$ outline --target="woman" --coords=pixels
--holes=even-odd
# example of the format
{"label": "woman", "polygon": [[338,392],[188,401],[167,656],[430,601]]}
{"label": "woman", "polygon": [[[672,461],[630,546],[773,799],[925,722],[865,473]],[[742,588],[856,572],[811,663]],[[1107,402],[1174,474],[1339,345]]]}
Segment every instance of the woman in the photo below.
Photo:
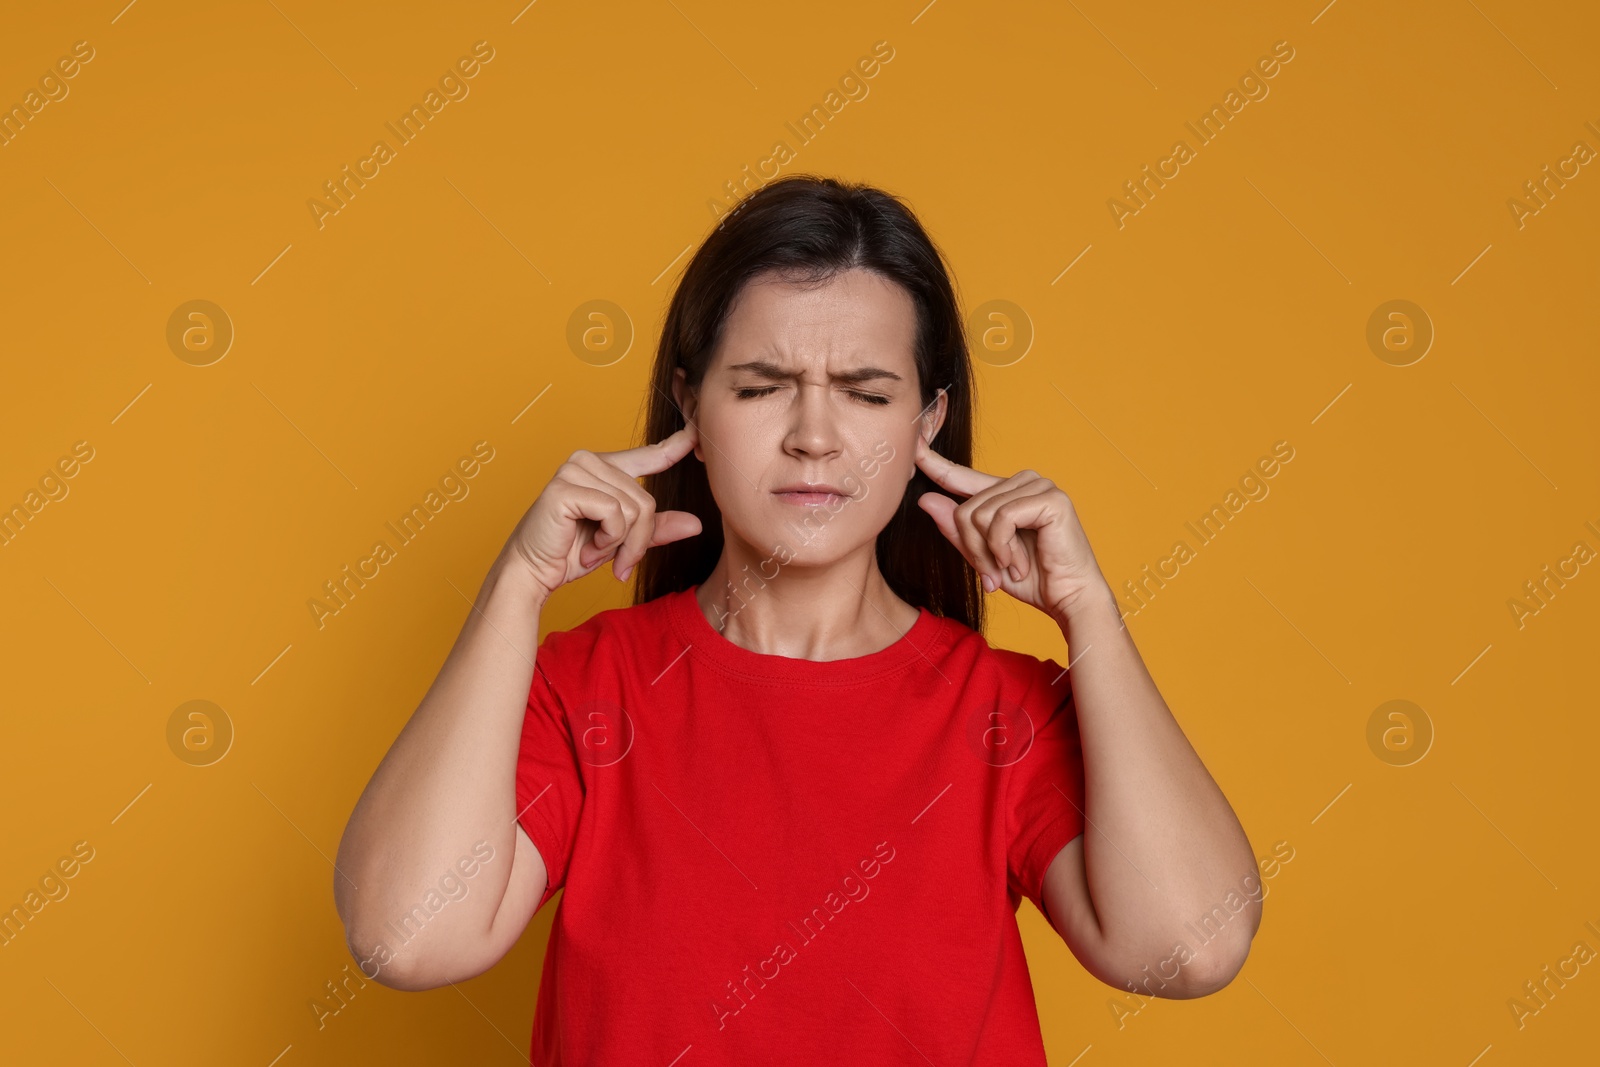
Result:
{"label": "woman", "polygon": [[[1181,999],[1221,989],[1241,967],[1261,911],[1249,840],[1144,670],[1066,493],[1030,469],[1005,478],[971,469],[973,382],[956,299],[940,253],[902,202],[873,188],[801,176],[776,181],[750,196],[704,241],[672,299],[654,366],[645,445],[614,453],[576,452],[560,467],[505,544],[441,673],[363,793],[341,843],[335,893],[350,945],[368,975],[399,989],[426,989],[483,973],[508,951],[537,909],[561,886],[534,1025],[534,1064],[814,1063],[844,1053],[857,1062],[1044,1064],[1040,1027],[1015,916],[1023,895],[1035,902],[1087,970],[1116,989]],[[1072,668],[986,643],[982,594],[997,590],[1048,614],[1073,652]],[[618,580],[637,572],[634,602],[537,641],[539,612],[553,592],[610,561]],[[441,869],[462,892],[428,902]],[[452,867],[474,844],[491,858]]]}

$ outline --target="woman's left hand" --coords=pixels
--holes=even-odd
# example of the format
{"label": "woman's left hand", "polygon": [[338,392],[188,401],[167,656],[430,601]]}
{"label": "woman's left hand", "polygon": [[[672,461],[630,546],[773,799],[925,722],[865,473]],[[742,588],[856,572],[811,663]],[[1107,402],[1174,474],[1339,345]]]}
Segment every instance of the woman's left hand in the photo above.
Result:
{"label": "woman's left hand", "polygon": [[1030,469],[1004,479],[957,464],[934,452],[918,434],[916,464],[939,486],[967,498],[961,503],[939,493],[924,493],[917,502],[985,580],[985,589],[999,588],[1062,622],[1084,592],[1102,588],[1110,593],[1069,497],[1052,482]]}

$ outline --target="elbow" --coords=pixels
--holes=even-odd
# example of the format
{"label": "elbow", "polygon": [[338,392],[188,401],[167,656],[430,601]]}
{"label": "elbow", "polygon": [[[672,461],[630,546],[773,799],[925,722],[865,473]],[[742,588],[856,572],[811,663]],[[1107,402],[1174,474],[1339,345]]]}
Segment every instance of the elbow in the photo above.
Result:
{"label": "elbow", "polygon": [[336,911],[343,927],[346,948],[365,979],[397,990],[416,991],[434,988],[446,982],[428,973],[427,961],[418,957],[415,946],[407,946],[411,951],[400,952],[402,945],[381,929],[375,929],[375,919],[364,906],[355,886],[336,864],[334,880],[334,899]]}
{"label": "elbow", "polygon": [[1183,969],[1180,993],[1175,995],[1180,999],[1192,999],[1211,995],[1228,986],[1241,971],[1247,959],[1251,941],[1249,937],[1237,937],[1226,939],[1220,938],[1205,945]]}
{"label": "elbow", "polygon": [[1211,938],[1198,947],[1184,966],[1181,984],[1184,990],[1179,996],[1187,999],[1208,996],[1225,988],[1237,977],[1246,962],[1253,939],[1260,926],[1263,910],[1261,899],[1251,898],[1227,925],[1212,932]]}
{"label": "elbow", "polygon": [[398,991],[409,992],[421,992],[441,987],[449,982],[448,978],[442,977],[410,964],[397,957],[387,965],[380,967],[372,979],[385,987]]}
{"label": "elbow", "polygon": [[1173,946],[1170,951],[1154,958],[1146,951],[1123,956],[1119,963],[1103,968],[1090,968],[1097,978],[1120,991],[1126,989],[1142,995],[1175,1000],[1195,999],[1213,994],[1228,986],[1242,969],[1248,953],[1249,938],[1225,939],[1219,935],[1194,950],[1181,940],[1167,941]]}
{"label": "elbow", "polygon": [[347,926],[346,935],[346,946],[351,956],[357,963],[364,978],[389,988],[401,991],[423,991],[447,984],[449,978],[436,975],[426,959],[418,958],[415,952],[403,954],[394,950],[381,939],[354,932]]}
{"label": "elbow", "polygon": [[461,930],[419,930],[409,936],[403,934],[397,939],[384,929],[374,931],[369,923],[346,927],[346,946],[365,978],[395,990],[411,992],[430,990],[476,977],[490,969],[504,953],[469,937]]}

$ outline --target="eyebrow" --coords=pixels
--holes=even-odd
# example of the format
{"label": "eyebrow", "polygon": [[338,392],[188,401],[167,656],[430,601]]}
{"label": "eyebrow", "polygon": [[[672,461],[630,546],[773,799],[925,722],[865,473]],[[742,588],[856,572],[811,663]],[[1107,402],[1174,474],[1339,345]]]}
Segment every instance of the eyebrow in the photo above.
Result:
{"label": "eyebrow", "polygon": [[[797,373],[786,370],[774,362],[766,360],[755,360],[729,366],[728,371],[745,371],[769,380],[793,380],[799,377]],[[901,383],[904,379],[899,375],[886,369],[868,366],[830,374],[829,377],[836,381],[851,383],[858,383],[880,379],[886,379]]]}

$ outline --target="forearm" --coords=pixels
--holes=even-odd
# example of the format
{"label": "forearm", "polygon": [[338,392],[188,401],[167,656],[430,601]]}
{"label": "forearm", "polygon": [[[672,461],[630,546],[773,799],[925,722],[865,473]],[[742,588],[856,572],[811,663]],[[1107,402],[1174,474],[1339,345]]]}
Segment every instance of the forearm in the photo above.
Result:
{"label": "forearm", "polygon": [[[340,844],[334,878],[336,904],[353,951],[365,958],[380,941],[398,958],[392,967],[400,968],[422,955],[470,955],[487,934],[508,885],[515,842],[514,781],[522,724],[531,683],[543,594],[523,571],[501,559],[490,569],[454,645],[431,687],[381,762],[355,806]],[[467,893],[428,919],[424,936],[402,948],[391,924],[400,922],[480,840],[493,847],[493,856],[469,882]]]}
{"label": "forearm", "polygon": [[1070,675],[1085,763],[1084,870],[1107,959],[1119,960],[1130,979],[1171,956],[1180,941],[1197,957],[1178,979],[1179,987],[1236,970],[1259,923],[1259,903],[1250,903],[1203,946],[1195,928],[1231,893],[1244,897],[1241,882],[1257,870],[1249,841],[1227,801],[1170,712],[1120,618],[1110,586],[1104,584],[1074,601],[1060,624],[1072,658]]}

